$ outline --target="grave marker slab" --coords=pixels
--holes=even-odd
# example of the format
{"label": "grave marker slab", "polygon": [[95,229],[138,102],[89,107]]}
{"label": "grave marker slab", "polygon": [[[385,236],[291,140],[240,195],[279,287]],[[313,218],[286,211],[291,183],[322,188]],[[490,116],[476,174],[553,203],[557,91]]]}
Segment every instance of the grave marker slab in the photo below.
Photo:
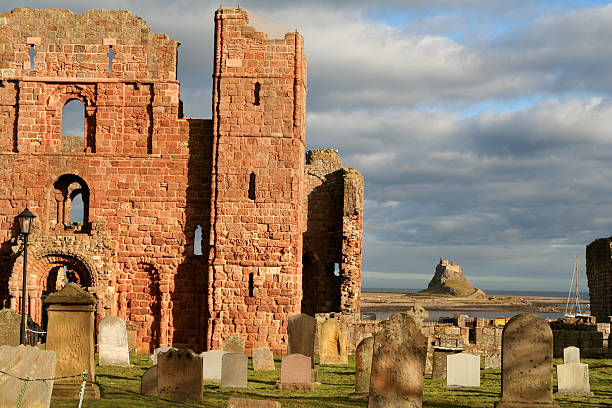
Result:
{"label": "grave marker slab", "polygon": [[[0,350],[0,370],[22,378],[55,378],[57,358],[55,352],[42,350],[36,347],[23,345],[13,346],[1,345]],[[49,407],[51,398],[54,381],[33,381],[29,382],[21,404],[22,407]],[[0,407],[18,407],[19,398],[24,385],[22,380],[0,373]]]}
{"label": "grave marker slab", "polygon": [[301,314],[289,317],[288,326],[288,354],[300,354],[309,357],[314,358],[314,348],[316,332],[316,319],[313,317],[306,314]]}
{"label": "grave marker slab", "polygon": [[446,380],[447,372],[447,357],[450,355],[461,353],[461,349],[436,347],[435,346],[433,354],[432,379],[435,380]]}
{"label": "grave marker slab", "polygon": [[141,378],[141,394],[148,395],[157,395],[158,390],[157,373],[157,365],[154,365],[145,371],[145,372]]}
{"label": "grave marker slab", "polygon": [[98,344],[99,348],[99,366],[130,366],[129,355],[129,350],[126,326],[123,320],[114,316],[107,316],[102,319],[99,326]]}
{"label": "grave marker slab", "polygon": [[502,338],[502,385],[501,400],[495,403],[495,408],[512,408],[537,406],[541,408],[558,408],[558,404],[553,400],[552,389],[553,375],[552,371],[553,341],[552,330],[545,320],[536,315],[524,313],[513,317],[504,327]]}
{"label": "grave marker slab", "polygon": [[421,408],[422,404],[425,362],[427,351],[427,340],[423,335],[412,317],[407,313],[398,313],[389,319],[383,328],[374,335],[373,353],[368,408],[387,408],[404,406]]}
{"label": "grave marker slab", "polygon": [[486,354],[484,357],[484,366],[485,370],[492,369],[501,369],[501,354],[495,353],[493,354]]}
{"label": "grave marker slab", "polygon": [[241,398],[230,398],[228,401],[227,408],[281,408],[281,404],[275,401],[261,400]]}
{"label": "grave marker slab", "polygon": [[244,354],[245,344],[244,340],[237,336],[230,336],[223,341],[223,351],[230,353]]}
{"label": "grave marker slab", "polygon": [[335,365],[348,364],[347,341],[347,331],[346,324],[336,319],[327,319],[319,326],[319,364],[326,365]]}
{"label": "grave marker slab", "polygon": [[564,348],[563,352],[564,356],[564,363],[580,363],[580,349],[577,347],[572,346]]}
{"label": "grave marker slab", "polygon": [[226,388],[247,388],[248,358],[246,355],[239,353],[227,353],[222,356],[222,362],[221,387]]}
{"label": "grave marker slab", "polygon": [[252,358],[254,371],[268,371],[275,370],[275,365],[273,353],[271,351],[268,347],[258,347],[253,353]]}
{"label": "grave marker slab", "polygon": [[590,386],[588,364],[578,363],[564,363],[557,366],[558,393],[561,394],[577,395],[582,396],[591,396],[593,395],[590,390]]}
{"label": "grave marker slab", "polygon": [[212,381],[219,382],[221,381],[222,367],[222,356],[227,353],[222,350],[213,350],[201,353],[203,361],[203,377],[205,381]]}
{"label": "grave marker slab", "polygon": [[20,331],[21,315],[14,310],[7,308],[0,310],[0,345],[17,346],[20,344]]}
{"label": "grave marker slab", "polygon": [[318,384],[312,381],[312,363],[310,357],[298,354],[290,354],[282,357],[281,364],[281,376],[280,381],[277,386],[281,389],[296,390],[314,390]]}
{"label": "grave marker slab", "polygon": [[374,338],[372,337],[367,337],[360,342],[356,349],[355,358],[356,356],[355,381],[355,396],[367,396],[369,392],[373,350]]}
{"label": "grave marker slab", "polygon": [[159,353],[163,353],[166,352],[170,350],[177,350],[176,348],[170,347],[160,347],[155,349],[154,348],[153,356],[152,354],[151,358],[153,362],[153,365],[157,365],[158,363],[157,359]]}
{"label": "grave marker slab", "polygon": [[480,387],[480,356],[464,353],[463,353],[448,355],[447,358],[447,371],[446,382],[447,386],[455,386]]}
{"label": "grave marker slab", "polygon": [[157,369],[158,395],[180,402],[202,402],[203,372],[202,357],[194,353],[190,350],[182,349],[174,349],[158,354],[157,358],[158,362]]}

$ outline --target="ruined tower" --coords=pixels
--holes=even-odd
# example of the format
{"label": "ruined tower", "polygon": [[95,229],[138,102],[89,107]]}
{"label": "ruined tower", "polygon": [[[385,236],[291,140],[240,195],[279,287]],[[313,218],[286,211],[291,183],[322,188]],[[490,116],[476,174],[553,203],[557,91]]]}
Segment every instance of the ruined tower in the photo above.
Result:
{"label": "ruined tower", "polygon": [[591,315],[596,316],[598,322],[605,323],[609,322],[612,315],[612,237],[597,239],[591,242],[586,248],[586,271],[588,282],[591,311]]}

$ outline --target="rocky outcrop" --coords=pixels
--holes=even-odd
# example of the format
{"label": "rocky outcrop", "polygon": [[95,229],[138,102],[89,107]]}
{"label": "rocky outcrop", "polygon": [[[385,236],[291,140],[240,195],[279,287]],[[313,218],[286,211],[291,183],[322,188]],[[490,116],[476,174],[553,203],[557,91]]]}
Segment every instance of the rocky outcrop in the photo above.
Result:
{"label": "rocky outcrop", "polygon": [[453,262],[441,258],[439,263],[436,267],[436,271],[434,276],[430,282],[427,288],[420,293],[435,294],[441,294],[459,297],[486,297],[485,293],[481,290],[473,286],[465,276],[462,271],[461,267]]}

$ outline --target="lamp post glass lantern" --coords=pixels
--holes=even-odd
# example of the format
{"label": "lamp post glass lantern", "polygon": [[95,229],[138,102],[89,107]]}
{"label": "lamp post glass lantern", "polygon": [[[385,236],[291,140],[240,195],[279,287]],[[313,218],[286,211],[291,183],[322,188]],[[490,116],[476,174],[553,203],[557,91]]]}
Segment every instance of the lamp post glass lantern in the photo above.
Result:
{"label": "lamp post glass lantern", "polygon": [[17,216],[19,223],[20,231],[24,236],[24,254],[23,265],[22,288],[22,296],[21,309],[22,315],[20,333],[20,344],[25,344],[26,322],[26,282],[27,260],[27,253],[28,237],[31,232],[33,221],[36,216],[26,208],[22,213]]}

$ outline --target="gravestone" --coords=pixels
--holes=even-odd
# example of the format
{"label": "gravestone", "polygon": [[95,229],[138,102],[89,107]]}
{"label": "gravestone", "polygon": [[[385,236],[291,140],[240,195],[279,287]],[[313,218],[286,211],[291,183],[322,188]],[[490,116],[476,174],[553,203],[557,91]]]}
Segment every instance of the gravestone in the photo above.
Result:
{"label": "gravestone", "polygon": [[114,316],[107,316],[102,319],[99,325],[98,345],[99,347],[99,366],[130,366],[129,355],[129,350],[126,326],[123,320]]}
{"label": "gravestone", "polygon": [[480,356],[464,353],[460,353],[447,356],[447,367],[446,386],[455,386],[478,387],[480,386]]}
{"label": "gravestone", "polygon": [[333,365],[348,364],[347,341],[347,331],[346,324],[336,319],[327,319],[319,326],[319,364],[326,365]]}
{"label": "gravestone", "polygon": [[172,347],[161,347],[154,349],[153,355],[151,357],[152,360],[154,365],[157,365],[158,363],[157,358],[158,360],[158,354],[166,352],[170,350],[177,350],[176,348]]}
{"label": "gravestone", "polygon": [[564,363],[580,363],[580,349],[577,347],[572,346],[564,348],[563,352],[564,356]]}
{"label": "gravestone", "polygon": [[294,390],[314,390],[318,384],[318,383],[312,381],[312,363],[310,357],[298,354],[290,354],[282,357],[281,364],[281,376],[280,381],[277,385],[279,389]]}
{"label": "gravestone", "polygon": [[237,336],[230,336],[223,341],[223,351],[228,353],[232,353],[243,354],[245,347],[245,343],[243,339]]}
{"label": "gravestone", "polygon": [[446,380],[447,372],[447,357],[450,355],[461,353],[462,349],[452,348],[435,347],[433,354],[432,379],[435,380]]}
{"label": "gravestone", "polygon": [[88,373],[85,391],[85,398],[100,398],[99,387],[95,384],[94,335],[95,326],[94,319],[95,306],[97,302],[93,295],[80,288],[76,283],[68,283],[59,291],[48,295],[44,301],[48,308],[48,318],[46,344],[46,349],[55,351],[57,355],[56,377],[70,376],[70,378],[63,378],[55,381],[53,389],[53,397],[59,397],[78,398],[82,381],[81,375],[86,369]]}
{"label": "gravestone", "polygon": [[421,408],[422,404],[425,362],[427,354],[427,340],[423,335],[412,317],[407,313],[399,313],[391,317],[380,331],[374,334],[372,364],[368,408],[381,408],[406,406]]}
{"label": "gravestone", "polygon": [[360,342],[356,349],[355,356],[356,360],[355,375],[355,390],[354,397],[361,396],[366,397],[369,393],[370,380],[372,361],[374,338],[372,337],[367,337]]}
{"label": "gravestone", "polygon": [[248,361],[248,356],[240,353],[227,353],[223,355],[222,360],[221,387],[226,388],[247,388]]}
{"label": "gravestone", "polygon": [[15,346],[20,345],[20,333],[21,315],[14,310],[7,308],[0,310],[0,345]]}
{"label": "gravestone", "polygon": [[552,369],[553,343],[552,331],[545,320],[536,315],[526,313],[515,316],[505,325],[502,336],[502,375],[501,400],[495,403],[495,408],[509,408],[537,406],[541,408],[557,408],[558,404],[553,400],[552,391],[553,374]]}
{"label": "gravestone", "polygon": [[[57,360],[55,352],[42,350],[36,347],[23,345],[13,346],[1,345],[0,350],[0,370],[22,378],[54,378],[56,373],[56,366]],[[28,382],[26,391],[21,402],[21,407],[49,407],[51,398],[54,381],[32,381]],[[24,387],[24,381],[5,374],[0,374],[0,407],[18,407],[20,393]]]}
{"label": "gravestone", "polygon": [[258,347],[253,353],[252,357],[253,367],[254,371],[268,371],[275,370],[275,365],[273,353],[271,351],[268,347]]}
{"label": "gravestone", "polygon": [[228,401],[227,408],[281,408],[281,404],[275,401],[261,400],[241,398],[230,398]]}
{"label": "gravestone", "polygon": [[157,395],[158,384],[157,379],[157,365],[153,365],[153,366],[147,369],[141,378],[141,394],[148,395]]}
{"label": "gravestone", "polygon": [[222,350],[211,350],[211,351],[200,353],[203,360],[203,377],[204,381],[212,381],[219,382],[221,381],[222,367],[222,356],[227,353]]}
{"label": "gravestone", "polygon": [[158,395],[173,400],[181,402],[191,402],[202,403],[203,376],[202,357],[186,349],[172,349],[165,352],[159,353],[157,357],[158,362],[157,367],[157,387]]}
{"label": "gravestone", "polygon": [[501,369],[501,354],[497,353],[492,353],[494,354],[486,354],[484,357],[484,368],[485,370],[494,369]]}
{"label": "gravestone", "polygon": [[316,319],[313,317],[306,314],[302,314],[289,317],[288,326],[288,354],[300,354],[309,357],[314,358],[314,348],[316,332]]}
{"label": "gravestone", "polygon": [[582,396],[591,396],[593,395],[590,390],[590,386],[588,364],[576,363],[566,363],[564,364],[557,365],[557,371],[558,393],[561,394],[577,395]]}
{"label": "gravestone", "polygon": [[137,331],[139,326],[135,324],[126,322],[126,327],[128,343],[128,347],[129,353],[137,353],[136,345]]}
{"label": "gravestone", "polygon": [[433,372],[433,367],[432,362],[429,356],[427,356],[425,362],[425,374],[432,374]]}

